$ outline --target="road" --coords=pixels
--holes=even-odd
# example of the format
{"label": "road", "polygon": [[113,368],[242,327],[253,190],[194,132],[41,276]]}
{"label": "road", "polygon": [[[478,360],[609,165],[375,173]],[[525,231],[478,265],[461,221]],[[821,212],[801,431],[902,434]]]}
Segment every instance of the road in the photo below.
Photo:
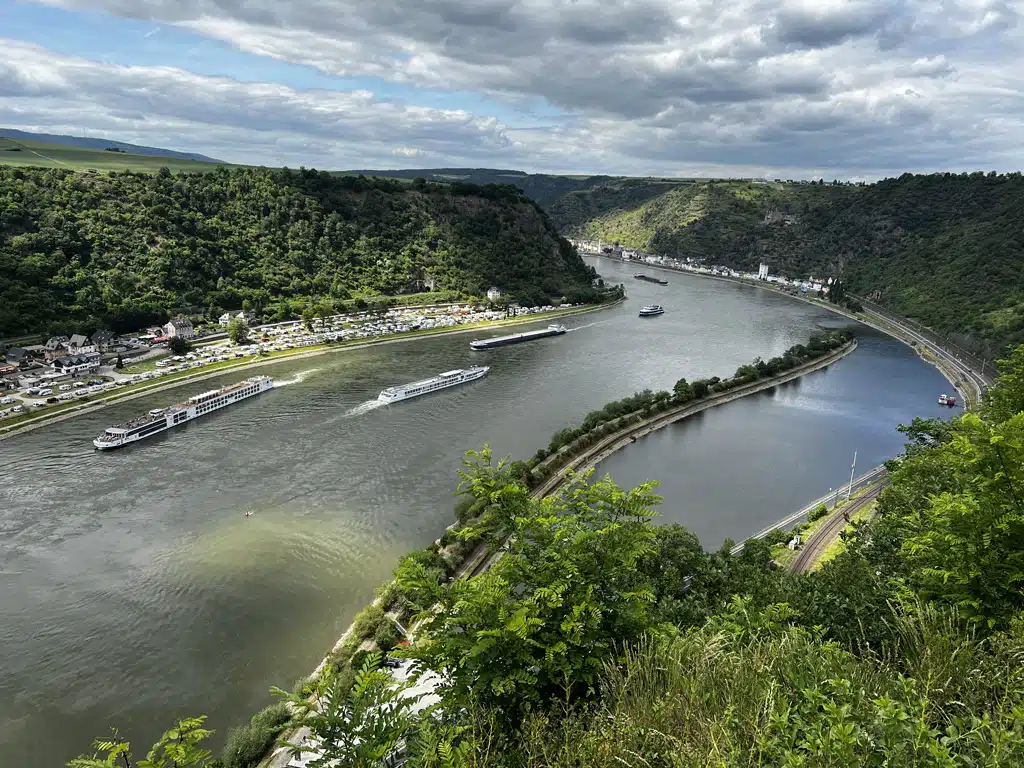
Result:
{"label": "road", "polygon": [[[949,366],[954,371],[974,390],[976,396],[979,400],[981,395],[992,383],[989,377],[975,370],[956,356],[940,347],[908,325],[897,320],[890,315],[882,314],[869,307],[865,307],[864,314],[881,324],[897,328],[902,336],[918,343]],[[880,330],[887,331],[883,326]]]}
{"label": "road", "polygon": [[888,483],[888,478],[884,478],[873,485],[862,495],[830,514],[812,537],[799,552],[791,564],[791,569],[794,573],[803,574],[811,570],[829,546],[847,526],[850,519],[859,511],[874,501]]}

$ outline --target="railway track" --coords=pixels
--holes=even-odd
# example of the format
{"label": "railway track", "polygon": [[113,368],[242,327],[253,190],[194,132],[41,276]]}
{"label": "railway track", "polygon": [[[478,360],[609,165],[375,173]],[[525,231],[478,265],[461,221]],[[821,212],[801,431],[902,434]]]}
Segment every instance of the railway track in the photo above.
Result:
{"label": "railway track", "polygon": [[817,563],[821,556],[838,535],[847,527],[849,521],[855,514],[875,500],[888,483],[887,477],[870,487],[864,494],[831,514],[799,553],[790,566],[793,572],[799,574],[806,573]]}

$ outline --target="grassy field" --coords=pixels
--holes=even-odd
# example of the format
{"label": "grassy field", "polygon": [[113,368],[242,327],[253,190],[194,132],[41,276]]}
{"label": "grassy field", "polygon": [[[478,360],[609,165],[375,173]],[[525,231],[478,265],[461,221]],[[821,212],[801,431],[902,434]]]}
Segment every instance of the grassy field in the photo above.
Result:
{"label": "grassy field", "polygon": [[161,168],[166,167],[173,172],[209,172],[221,166],[217,164],[175,158],[123,153],[69,146],[45,142],[16,140],[0,136],[0,165],[13,166],[31,166],[49,168],[61,168],[79,171],[94,169],[99,172],[114,171],[156,172]]}

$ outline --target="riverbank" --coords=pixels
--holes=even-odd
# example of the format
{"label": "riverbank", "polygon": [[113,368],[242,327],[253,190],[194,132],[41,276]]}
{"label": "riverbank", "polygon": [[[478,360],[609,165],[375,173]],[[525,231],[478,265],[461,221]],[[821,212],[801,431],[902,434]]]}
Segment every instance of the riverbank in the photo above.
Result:
{"label": "riverbank", "polygon": [[53,410],[0,426],[0,441],[81,415],[98,411],[112,404],[128,401],[230,373],[245,371],[270,365],[313,357],[333,352],[349,351],[413,340],[499,328],[594,312],[617,306],[625,298],[599,305],[587,305],[535,315],[421,331],[412,331],[365,340],[343,342],[271,354],[261,358],[214,364],[204,369],[175,376],[171,381],[161,380],[133,386],[96,399],[63,406],[54,406]]}
{"label": "riverbank", "polygon": [[[944,352],[912,330],[887,321],[879,316],[866,312],[854,313],[814,297],[795,294],[778,289],[771,283],[721,275],[715,275],[640,262],[627,262],[598,253],[583,252],[588,255],[623,264],[635,264],[650,269],[743,285],[768,291],[822,308],[862,323],[882,332],[913,348],[924,360],[938,369],[943,376],[960,395],[965,404],[979,402],[985,385],[979,374],[962,363],[953,360]],[[930,350],[934,357],[928,357],[922,350]]]}

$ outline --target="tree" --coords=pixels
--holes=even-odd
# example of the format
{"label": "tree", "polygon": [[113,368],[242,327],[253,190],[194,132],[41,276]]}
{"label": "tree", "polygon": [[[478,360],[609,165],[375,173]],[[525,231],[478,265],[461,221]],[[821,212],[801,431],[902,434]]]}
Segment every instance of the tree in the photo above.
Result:
{"label": "tree", "polygon": [[248,338],[249,328],[243,319],[236,317],[229,322],[227,330],[228,336],[231,342],[237,345],[242,345],[248,343]]}
{"label": "tree", "polygon": [[190,351],[191,346],[184,338],[177,336],[173,336],[168,341],[168,347],[171,352],[176,355],[183,355]]}
{"label": "tree", "polygon": [[997,362],[1000,373],[994,386],[985,393],[983,412],[988,419],[996,421],[1006,421],[1024,410],[1024,344],[1014,349],[1008,357]]}
{"label": "tree", "polygon": [[173,728],[165,732],[149,751],[146,758],[138,761],[132,759],[130,745],[114,730],[109,739],[97,739],[94,743],[95,753],[91,756],[84,755],[73,759],[68,763],[69,768],[199,768],[210,765],[211,752],[200,745],[215,732],[203,728],[206,716],[178,719]]}
{"label": "tree", "polygon": [[[563,495],[533,502],[523,487],[514,483],[490,494],[494,504],[508,509],[512,528],[503,558],[481,576],[437,586],[415,601],[433,607],[420,616],[432,641],[409,651],[426,668],[445,671],[441,690],[446,708],[466,706],[473,700],[496,708],[505,724],[516,728],[526,712],[544,709],[553,703],[593,696],[602,663],[651,626],[647,608],[654,595],[636,564],[656,549],[652,507],[659,501],[649,483],[625,492],[607,478],[592,485],[582,478]],[[422,592],[425,584],[403,584],[408,592]]]}
{"label": "tree", "polygon": [[381,654],[375,653],[366,658],[350,689],[342,686],[340,676],[333,676],[310,697],[285,691],[275,687],[272,692],[291,705],[296,712],[291,725],[309,727],[314,747],[290,743],[285,744],[297,757],[311,752],[316,756],[306,764],[311,768],[332,768],[339,766],[350,768],[381,768],[386,760],[413,731],[415,719],[411,711],[418,698],[406,692],[412,683],[397,684],[386,670],[381,669]]}

